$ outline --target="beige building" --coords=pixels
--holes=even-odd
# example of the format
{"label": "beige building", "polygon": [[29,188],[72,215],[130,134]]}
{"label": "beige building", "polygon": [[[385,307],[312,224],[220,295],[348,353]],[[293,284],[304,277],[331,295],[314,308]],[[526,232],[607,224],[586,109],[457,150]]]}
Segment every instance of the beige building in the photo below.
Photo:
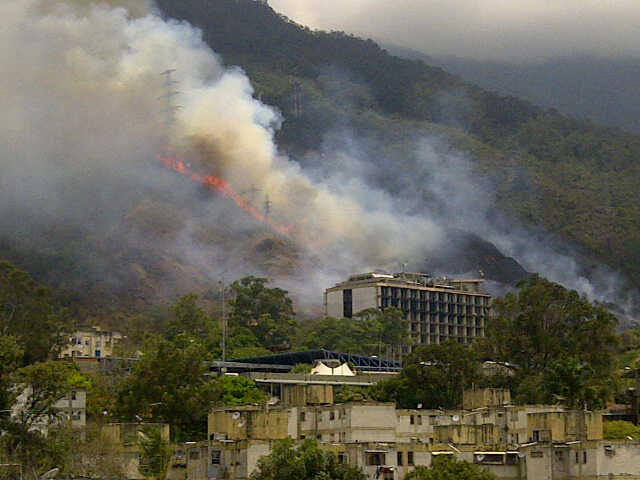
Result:
{"label": "beige building", "polygon": [[112,423],[102,426],[101,432],[104,442],[113,445],[119,462],[122,462],[122,467],[126,480],[142,480],[146,478],[141,472],[140,468],[147,460],[141,455],[140,441],[149,429],[158,429],[161,433],[161,438],[168,443],[170,432],[168,424],[154,423]]}
{"label": "beige building", "polygon": [[105,330],[97,326],[79,328],[74,334],[69,336],[69,342],[60,353],[60,358],[98,358],[109,357],[113,355],[113,346],[122,339],[122,335],[117,332],[113,332]]}
{"label": "beige building", "polygon": [[475,338],[484,337],[490,310],[491,296],[481,290],[482,279],[455,280],[451,279],[434,279],[425,274],[413,273],[388,274],[378,273],[367,273],[351,276],[347,281],[339,283],[324,292],[325,315],[330,317],[341,318],[350,318],[362,311],[371,308],[383,309],[392,306],[400,309],[406,314],[413,344],[438,344],[450,340],[465,344],[471,343]]}
{"label": "beige building", "polygon": [[491,471],[502,479],[537,480],[589,480],[614,478],[621,480],[640,479],[640,444],[633,442],[615,442],[603,440],[602,416],[600,412],[569,411],[560,406],[531,405],[527,406],[512,406],[507,391],[495,390],[467,392],[465,402],[474,408],[451,411],[418,409],[412,410],[396,409],[393,404],[373,402],[272,407],[223,408],[212,411],[209,416],[209,478],[247,479],[256,466],[260,456],[269,453],[274,442],[288,437],[298,441],[315,438],[323,449],[334,451],[340,460],[364,469],[370,478],[400,480],[417,465],[429,466],[437,456],[454,455]]}

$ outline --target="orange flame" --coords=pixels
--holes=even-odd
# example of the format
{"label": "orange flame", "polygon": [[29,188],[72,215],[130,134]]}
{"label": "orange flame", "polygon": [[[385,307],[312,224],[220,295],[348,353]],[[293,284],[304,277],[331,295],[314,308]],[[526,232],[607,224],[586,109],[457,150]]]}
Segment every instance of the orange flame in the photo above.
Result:
{"label": "orange flame", "polygon": [[167,156],[158,155],[157,158],[164,166],[188,177],[232,200],[242,209],[248,213],[257,220],[270,226],[273,230],[282,235],[300,242],[301,238],[294,238],[291,228],[278,223],[263,214],[243,198],[226,180],[214,175],[203,176],[195,172],[181,160]]}

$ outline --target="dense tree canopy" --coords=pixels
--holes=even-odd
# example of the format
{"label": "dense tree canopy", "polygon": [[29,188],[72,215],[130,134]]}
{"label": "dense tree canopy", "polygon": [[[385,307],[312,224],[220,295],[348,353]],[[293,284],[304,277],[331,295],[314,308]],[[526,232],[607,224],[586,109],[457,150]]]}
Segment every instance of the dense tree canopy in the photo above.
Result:
{"label": "dense tree canopy", "polygon": [[278,288],[267,288],[268,279],[250,276],[234,282],[231,286],[233,298],[230,302],[231,310],[229,318],[229,324],[232,330],[253,334],[257,340],[259,344],[269,349],[274,348],[279,349],[291,347],[291,337],[296,324],[294,317],[293,305],[285,290]]}
{"label": "dense tree canopy", "polygon": [[257,469],[251,476],[251,480],[366,480],[364,473],[360,470],[338,462],[337,456],[333,453],[322,451],[314,440],[307,439],[295,448],[293,440],[288,439],[276,442],[271,453],[258,461]]}
{"label": "dense tree canopy", "polygon": [[587,405],[593,408],[603,405],[613,392],[615,385],[613,381],[617,338],[615,329],[617,324],[616,317],[602,306],[591,304],[575,292],[537,276],[532,276],[519,284],[520,289],[517,295],[510,293],[494,302],[494,315],[489,322],[486,341],[480,349],[483,354],[497,360],[514,363],[517,368],[513,383],[521,401],[536,402],[552,402],[561,398],[571,407]]}
{"label": "dense tree canopy", "polygon": [[306,326],[302,326],[302,337],[300,341],[304,347],[313,349],[322,348],[360,354],[387,354],[387,347],[394,347],[397,351],[399,346],[408,342],[408,323],[402,311],[391,306],[383,311],[376,309],[368,309],[358,313],[352,318],[337,319],[333,318],[327,318],[311,322]]}
{"label": "dense tree canopy", "polygon": [[430,467],[418,466],[404,478],[407,480],[496,480],[497,476],[468,462],[464,461],[458,460],[452,456],[441,456],[434,459],[433,463]]}
{"label": "dense tree canopy", "polygon": [[373,388],[374,397],[383,401],[394,401],[402,408],[416,408],[420,405],[424,408],[458,408],[462,401],[462,392],[478,379],[478,364],[473,350],[456,342],[448,342],[443,344],[417,347],[405,360],[401,374],[392,379],[377,383]]}
{"label": "dense tree canopy", "polygon": [[8,262],[0,261],[0,334],[13,336],[22,347],[24,355],[23,365],[39,361],[43,361],[55,357],[60,348],[67,340],[60,333],[69,332],[72,327],[72,322],[68,312],[57,305],[51,290],[37,284],[28,274]]}
{"label": "dense tree canopy", "polygon": [[147,344],[142,357],[136,364],[131,376],[127,378],[120,384],[117,394],[115,414],[123,419],[134,420],[139,417],[149,421],[162,421],[170,424],[172,431],[172,437],[183,440],[195,440],[206,437],[206,423],[207,415],[213,405],[237,405],[263,403],[266,397],[251,380],[239,377],[224,377],[212,379],[205,375],[207,368],[205,361],[206,351],[202,345],[188,336],[179,335],[174,342],[161,339],[152,340]]}

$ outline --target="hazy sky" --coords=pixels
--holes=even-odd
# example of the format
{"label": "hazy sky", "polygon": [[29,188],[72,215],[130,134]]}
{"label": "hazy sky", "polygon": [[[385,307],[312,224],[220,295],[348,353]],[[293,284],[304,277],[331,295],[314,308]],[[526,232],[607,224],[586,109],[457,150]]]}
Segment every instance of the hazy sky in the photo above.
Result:
{"label": "hazy sky", "polygon": [[269,0],[270,6],[298,22],[313,28],[342,30],[383,42],[411,48],[430,55],[451,55],[481,58],[533,60],[552,56],[578,54],[597,54],[607,56],[629,56],[640,57],[640,0],[384,0]]}

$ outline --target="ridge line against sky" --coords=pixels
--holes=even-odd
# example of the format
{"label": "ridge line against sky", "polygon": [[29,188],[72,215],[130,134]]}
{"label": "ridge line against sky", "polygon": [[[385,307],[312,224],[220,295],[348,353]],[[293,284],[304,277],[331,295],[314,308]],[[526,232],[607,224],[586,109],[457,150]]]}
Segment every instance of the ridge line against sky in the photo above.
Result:
{"label": "ridge line against sky", "polygon": [[434,56],[449,55],[486,59],[516,61],[538,61],[557,56],[592,55],[611,57],[640,57],[640,2],[636,0],[564,0],[560,2],[548,0],[450,0],[446,2],[431,0],[268,0],[271,7],[297,22],[314,29],[340,30],[384,43],[412,49]]}

